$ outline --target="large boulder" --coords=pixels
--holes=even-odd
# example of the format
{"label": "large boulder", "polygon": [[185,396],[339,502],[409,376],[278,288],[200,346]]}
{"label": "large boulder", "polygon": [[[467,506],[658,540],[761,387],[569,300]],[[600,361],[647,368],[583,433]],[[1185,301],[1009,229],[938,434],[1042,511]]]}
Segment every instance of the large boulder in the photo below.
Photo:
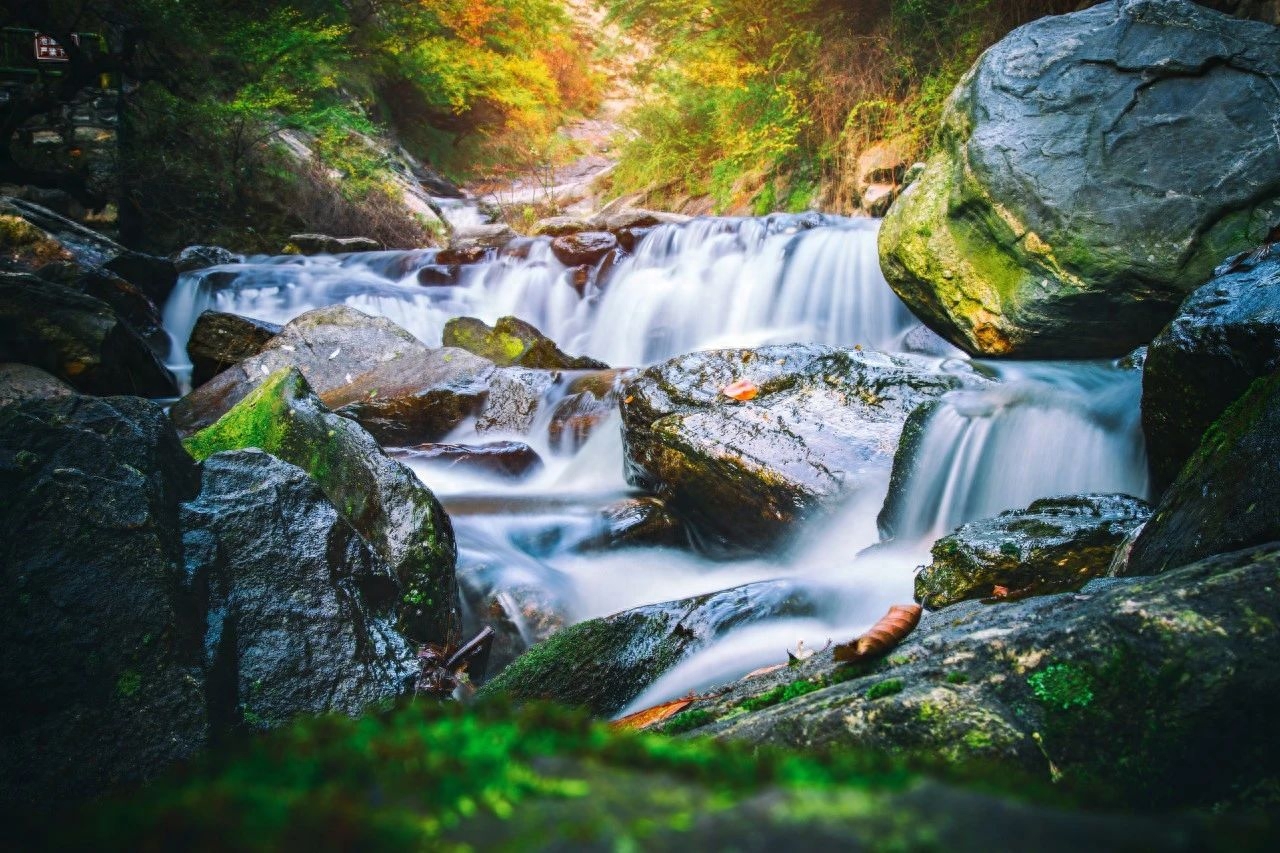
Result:
{"label": "large boulder", "polygon": [[303,713],[345,712],[353,715],[374,702],[410,693],[417,670],[415,651],[393,626],[402,591],[393,567],[373,552],[305,471],[256,449],[217,453],[204,461],[200,496],[181,507],[187,586],[200,592],[205,611],[204,655],[210,724],[220,730],[273,726]]}
{"label": "large boulder", "polygon": [[969,601],[924,616],[918,628],[888,656],[869,664],[838,667],[830,652],[820,653],[801,667],[741,681],[690,707],[690,721],[705,724],[696,731],[752,742],[814,747],[857,745],[959,761],[976,758],[1091,790],[1111,803],[1151,807],[1210,806],[1242,796],[1263,779],[1274,779],[1280,744],[1273,736],[1275,697],[1280,689],[1280,598],[1273,593],[1280,562],[1280,545],[1217,556],[1156,577],[1094,580],[1081,591],[994,605]]}
{"label": "large boulder", "polygon": [[27,200],[9,196],[0,196],[0,249],[11,261],[15,261],[22,267],[34,270],[45,263],[56,261],[71,261],[83,267],[103,266],[129,250],[99,233],[53,211]]}
{"label": "large boulder", "polygon": [[1133,544],[1123,571],[1128,574],[1151,574],[1179,566],[1213,554],[1280,540],[1280,371],[1260,379],[1212,425],[1175,482],[1169,487]]}
{"label": "large boulder", "polygon": [[586,708],[595,714],[608,716],[616,713],[677,663],[735,628],[770,618],[812,616],[821,608],[816,597],[786,581],[766,581],[691,598],[640,607],[606,617],[588,620],[564,629],[530,649],[484,686],[480,696],[504,695],[518,703],[544,699]]}
{"label": "large boulder", "polygon": [[569,233],[556,237],[551,244],[551,251],[559,261],[567,266],[594,265],[619,246],[618,238],[608,232],[587,232]]}
{"label": "large boulder", "polygon": [[179,392],[174,378],[144,339],[105,302],[66,286],[27,275],[0,273],[0,360],[32,364],[60,378],[82,392],[96,395],[129,394],[151,397],[173,397]]}
{"label": "large boulder", "polygon": [[70,396],[76,393],[73,388],[45,371],[29,365],[14,363],[0,363],[0,407],[29,399],[39,399],[53,397]]}
{"label": "large boulder", "polygon": [[185,348],[193,365],[192,382],[196,387],[202,385],[218,374],[244,360],[259,354],[269,341],[283,330],[280,326],[263,321],[228,313],[207,310],[199,314]]}
{"label": "large boulder", "polygon": [[[749,551],[783,543],[800,519],[828,510],[888,472],[903,425],[913,408],[948,391],[982,382],[974,374],[940,372],[936,362],[917,357],[820,346],[790,345],[748,350],[718,350],[681,356],[649,368],[624,383],[622,408],[628,480],[662,497],[670,508],[689,523],[698,544],[712,550]],[[740,402],[725,395],[743,381],[749,399]]]}
{"label": "large boulder", "polygon": [[514,366],[543,369],[580,369],[587,370],[608,369],[607,365],[590,358],[569,356],[559,349],[555,343],[530,324],[509,315],[499,319],[492,327],[477,318],[469,317],[453,318],[446,323],[443,334],[444,346],[461,348],[487,359],[500,366]]}
{"label": "large boulder", "polygon": [[196,459],[203,460],[220,451],[259,448],[310,473],[340,513],[394,569],[403,591],[398,627],[413,640],[443,644],[457,637],[455,573],[456,549],[450,520],[436,498],[409,469],[387,456],[372,437],[356,423],[326,410],[297,368],[284,368],[271,375],[218,421],[186,439],[185,446]]}
{"label": "large boulder", "polygon": [[954,92],[944,112],[941,149],[888,213],[878,238],[885,277],[914,312],[938,332],[970,353],[1028,357],[1116,357],[1153,337],[1170,318],[1185,295],[1206,281],[1220,259],[1257,244],[1280,218],[1280,141],[1274,129],[1280,106],[1280,30],[1262,23],[1238,20],[1183,0],[1123,0],[1026,24],[986,52]]}
{"label": "large boulder", "polygon": [[58,802],[89,797],[116,783],[144,779],[202,746],[207,738],[206,702],[200,677],[202,615],[179,595],[184,554],[178,526],[180,502],[196,495],[200,474],[157,405],[135,397],[94,398],[76,395],[23,401],[0,408],[0,612],[0,799],[3,805],[46,810]]}
{"label": "large boulder", "polygon": [[1276,244],[1225,266],[1215,278],[1188,297],[1177,316],[1150,344],[1143,373],[1142,417],[1154,490],[1158,494],[1169,485],[1197,448],[1205,431],[1254,380],[1280,369],[1280,244]]}
{"label": "large boulder", "polygon": [[1122,541],[1151,515],[1150,508],[1143,501],[1124,495],[1084,495],[1037,500],[1024,510],[1007,511],[995,517],[969,523],[932,545],[932,562],[920,570],[915,579],[915,599],[927,608],[938,609],[966,599],[1016,597],[1077,589],[1092,579],[1105,576]]}

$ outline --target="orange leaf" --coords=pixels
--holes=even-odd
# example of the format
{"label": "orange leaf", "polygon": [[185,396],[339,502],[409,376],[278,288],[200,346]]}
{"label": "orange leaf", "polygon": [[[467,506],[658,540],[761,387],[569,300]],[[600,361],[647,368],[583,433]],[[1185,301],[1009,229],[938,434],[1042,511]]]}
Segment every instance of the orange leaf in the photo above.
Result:
{"label": "orange leaf", "polygon": [[664,721],[670,718],[684,709],[694,702],[693,696],[675,700],[636,712],[614,721],[609,724],[611,729],[641,731]]}
{"label": "orange leaf", "polygon": [[754,383],[744,379],[733,383],[724,387],[720,392],[725,396],[738,401],[748,401],[757,397],[759,393],[759,389]]}
{"label": "orange leaf", "polygon": [[922,609],[918,604],[891,606],[888,613],[883,617],[864,634],[851,642],[835,646],[833,656],[836,661],[850,663],[883,655],[899,643],[914,630],[921,617]]}
{"label": "orange leaf", "polygon": [[1006,598],[1009,594],[1009,590],[1006,586],[994,585],[992,595],[996,598]]}

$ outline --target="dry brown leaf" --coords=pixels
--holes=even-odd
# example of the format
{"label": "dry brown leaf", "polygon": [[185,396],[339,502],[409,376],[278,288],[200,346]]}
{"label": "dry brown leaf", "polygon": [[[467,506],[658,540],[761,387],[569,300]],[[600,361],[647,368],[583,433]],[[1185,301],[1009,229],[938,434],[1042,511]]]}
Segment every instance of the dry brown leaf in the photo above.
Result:
{"label": "dry brown leaf", "polygon": [[742,680],[747,680],[762,676],[788,667],[787,663],[780,663],[759,668],[752,671],[743,676]]}
{"label": "dry brown leaf", "polygon": [[665,721],[686,708],[696,700],[692,696],[671,701],[636,712],[614,721],[609,724],[612,729],[621,730],[641,731]]}
{"label": "dry brown leaf", "polygon": [[720,392],[725,396],[738,401],[748,401],[753,399],[759,395],[759,389],[754,383],[744,379],[730,384],[724,387]]}
{"label": "dry brown leaf", "polygon": [[1006,598],[1009,594],[1009,590],[1007,587],[999,585],[993,585],[992,597],[997,598]]}
{"label": "dry brown leaf", "polygon": [[891,606],[888,613],[883,617],[865,633],[851,642],[834,646],[833,655],[835,661],[849,663],[881,656],[897,645],[914,630],[921,617],[922,609],[918,604]]}

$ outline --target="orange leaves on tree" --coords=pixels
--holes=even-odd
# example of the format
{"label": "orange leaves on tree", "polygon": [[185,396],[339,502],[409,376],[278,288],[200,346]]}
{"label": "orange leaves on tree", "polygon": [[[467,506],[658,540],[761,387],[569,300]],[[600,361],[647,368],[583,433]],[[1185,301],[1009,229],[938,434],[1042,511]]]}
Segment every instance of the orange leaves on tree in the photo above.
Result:
{"label": "orange leaves on tree", "polygon": [[725,396],[738,401],[743,402],[751,400],[757,397],[759,393],[759,388],[754,383],[744,379],[732,383],[721,389],[721,393]]}
{"label": "orange leaves on tree", "polygon": [[918,604],[891,606],[888,613],[883,617],[865,633],[851,642],[834,646],[833,657],[837,662],[852,663],[881,656],[897,645],[914,630],[921,617],[922,609]]}
{"label": "orange leaves on tree", "polygon": [[636,712],[609,723],[612,729],[621,730],[641,731],[663,722],[686,708],[695,701],[694,697],[687,697],[671,701]]}

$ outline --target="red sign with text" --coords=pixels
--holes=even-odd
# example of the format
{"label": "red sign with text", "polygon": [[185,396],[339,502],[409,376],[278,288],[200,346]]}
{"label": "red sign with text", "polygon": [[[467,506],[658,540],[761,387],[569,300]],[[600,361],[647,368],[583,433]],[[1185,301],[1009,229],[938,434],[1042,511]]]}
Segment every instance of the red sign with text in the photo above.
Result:
{"label": "red sign with text", "polygon": [[[52,37],[37,33],[34,39],[35,57],[38,61],[61,62],[69,61],[69,57],[65,49]],[[75,44],[79,46],[79,37],[76,33],[71,35]]]}

